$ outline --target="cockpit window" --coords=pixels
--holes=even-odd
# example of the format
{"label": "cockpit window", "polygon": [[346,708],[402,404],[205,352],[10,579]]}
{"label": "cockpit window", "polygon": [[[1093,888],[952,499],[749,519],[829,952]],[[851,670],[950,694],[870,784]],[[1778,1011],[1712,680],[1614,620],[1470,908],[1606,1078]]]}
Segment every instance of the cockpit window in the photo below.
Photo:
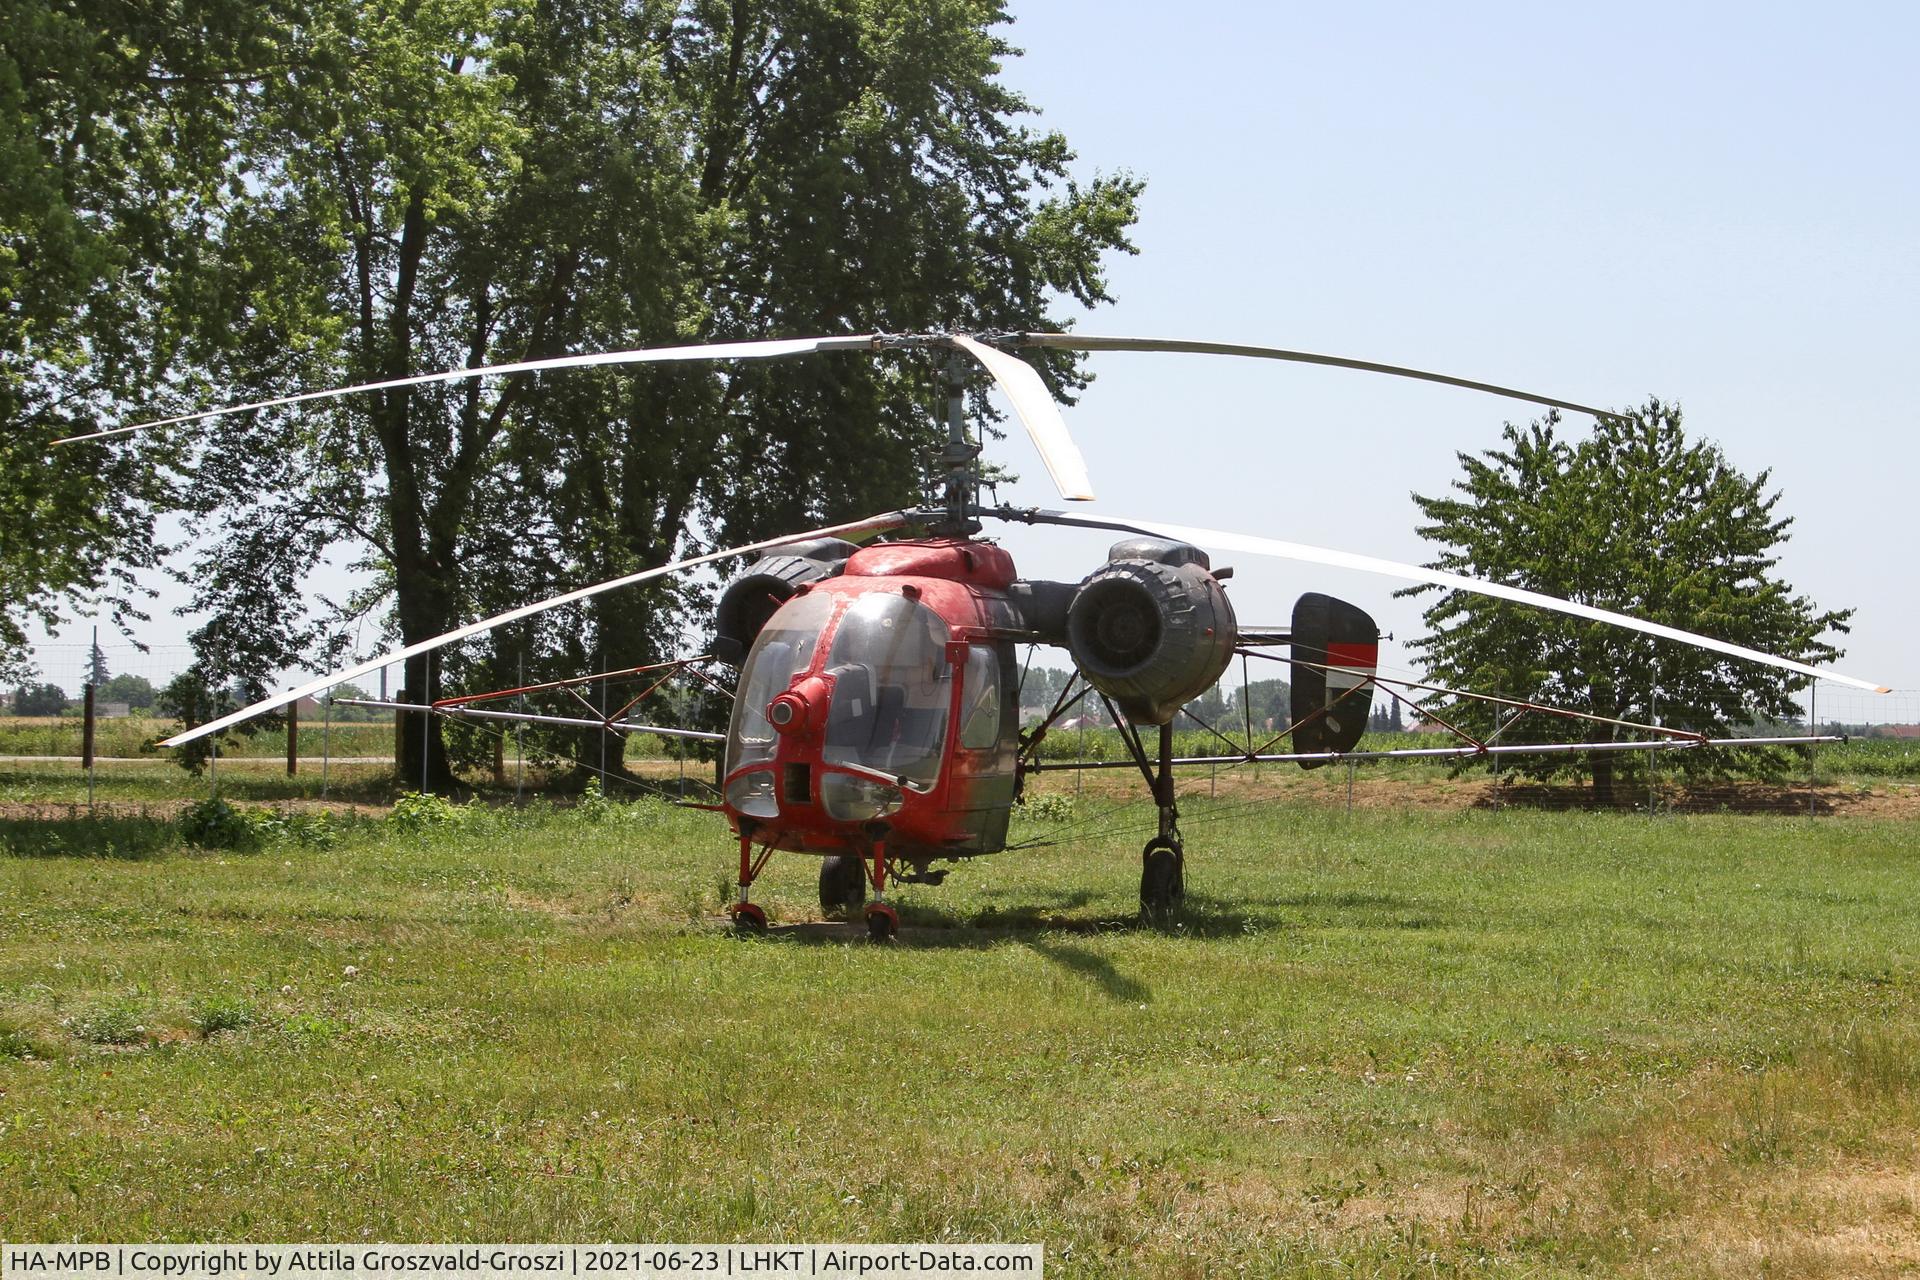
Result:
{"label": "cockpit window", "polygon": [[849,606],[836,628],[824,671],[835,680],[824,754],[826,763],[858,766],[901,779],[923,791],[939,778],[954,676],[946,657],[947,627],[933,610],[901,595],[873,593],[861,596]]}
{"label": "cockpit window", "polygon": [[771,699],[787,689],[795,676],[807,669],[834,607],[834,597],[825,593],[810,593],[788,600],[771,617],[758,636],[744,666],[737,689],[728,741],[727,775],[742,765],[773,758],[775,731],[765,716]]}

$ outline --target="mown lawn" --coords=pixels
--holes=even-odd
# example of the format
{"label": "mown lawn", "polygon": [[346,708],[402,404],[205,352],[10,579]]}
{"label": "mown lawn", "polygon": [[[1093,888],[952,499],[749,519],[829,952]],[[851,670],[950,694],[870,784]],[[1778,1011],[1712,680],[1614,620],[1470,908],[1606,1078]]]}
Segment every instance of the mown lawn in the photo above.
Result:
{"label": "mown lawn", "polygon": [[963,867],[942,886],[905,889],[901,941],[885,947],[818,919],[811,860],[775,861],[763,898],[779,927],[767,939],[736,939],[717,921],[729,852],[717,817],[655,803],[484,814],[453,826],[354,819],[247,853],[186,850],[158,817],[0,822],[0,1239],[1040,1240],[1054,1274],[1893,1276],[1920,1267],[1920,841],[1912,824],[1873,820],[1405,811],[1187,800],[1189,910],[1171,931],[1135,926],[1139,809],[1113,814],[1089,793],[1065,821],[1017,823],[1016,836],[1064,842]]}

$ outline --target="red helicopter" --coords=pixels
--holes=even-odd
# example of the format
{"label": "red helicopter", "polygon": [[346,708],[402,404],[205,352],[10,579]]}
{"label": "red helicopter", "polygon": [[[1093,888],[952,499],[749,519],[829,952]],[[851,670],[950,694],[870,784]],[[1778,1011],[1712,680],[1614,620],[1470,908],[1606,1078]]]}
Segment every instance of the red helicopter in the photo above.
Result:
{"label": "red helicopter", "polygon": [[[823,856],[819,900],[829,912],[860,909],[874,938],[892,938],[900,922],[884,895],[892,880],[937,883],[947,872],[931,865],[1006,849],[1010,817],[1027,774],[1048,768],[1137,767],[1156,803],[1160,820],[1142,852],[1141,907],[1161,917],[1184,895],[1184,852],[1173,780],[1178,765],[1292,761],[1306,768],[1359,759],[1675,749],[1836,741],[1823,735],[1730,740],[1386,677],[1377,672],[1379,630],[1361,608],[1316,592],[1299,598],[1288,629],[1241,627],[1205,547],[1363,571],[1526,603],[1880,693],[1885,687],[1804,663],[1551,596],[1418,566],[1279,540],[1113,517],[983,504],[957,360],[972,356],[1006,393],[1065,499],[1092,500],[1086,468],[1037,372],[1004,347],[1203,352],[1323,364],[1432,381],[1603,417],[1605,411],[1518,390],[1401,367],[1282,349],[1187,341],[1040,333],[996,335],[870,335],[645,349],[458,370],[237,406],[98,432],[81,440],[366,390],[603,364],[792,356],[826,351],[943,348],[951,352],[948,436],[939,488],[920,507],[695,557],[530,604],[328,674],[176,735],[162,745],[181,745],[394,663],[591,595],[751,553],[760,557],[728,583],[718,603],[712,653],[684,662],[440,700],[431,709],[451,717],[582,725],[723,741],[718,803],[738,844],[736,924],[754,930],[768,925],[750,890],[776,851]],[[643,723],[629,716],[639,698],[595,719],[486,709],[482,703],[619,676],[648,675],[652,687],[715,660],[739,669],[725,735]],[[1288,649],[1293,722],[1258,745],[1249,722],[1244,743],[1204,723],[1228,749],[1219,755],[1176,757],[1172,722],[1240,656],[1267,656]],[[981,537],[983,520],[1109,530],[1122,535],[1104,562],[1077,583],[1021,580],[1006,549]],[[1571,744],[1509,745],[1453,727],[1420,693],[1498,703],[1507,721],[1524,713],[1563,716],[1635,730],[1638,739]],[[1036,749],[1051,727],[1090,694],[1104,702],[1128,749],[1127,761],[1040,762]],[[1356,752],[1377,689],[1453,731],[1454,745],[1382,752]],[[1065,648],[1076,675],[1038,724],[1021,726],[1019,645]]]}

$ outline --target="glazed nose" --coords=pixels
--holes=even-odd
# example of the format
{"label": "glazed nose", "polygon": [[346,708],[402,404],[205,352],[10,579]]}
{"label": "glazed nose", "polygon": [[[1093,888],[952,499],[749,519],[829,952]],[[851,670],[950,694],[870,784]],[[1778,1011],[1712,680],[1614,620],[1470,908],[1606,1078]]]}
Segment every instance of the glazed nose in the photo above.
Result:
{"label": "glazed nose", "polygon": [[831,689],[817,677],[809,677],[798,682],[791,688],[774,697],[765,711],[769,722],[782,734],[796,735],[818,732],[824,720]]}

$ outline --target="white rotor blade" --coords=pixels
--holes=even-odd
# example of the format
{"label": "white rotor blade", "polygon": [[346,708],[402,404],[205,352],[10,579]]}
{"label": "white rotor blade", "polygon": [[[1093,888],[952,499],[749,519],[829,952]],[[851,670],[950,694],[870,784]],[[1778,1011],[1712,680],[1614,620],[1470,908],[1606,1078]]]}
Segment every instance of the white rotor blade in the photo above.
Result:
{"label": "white rotor blade", "polygon": [[1011,336],[1008,341],[1015,345],[1082,351],[1122,351],[1177,352],[1226,355],[1269,359],[1352,369],[1460,387],[1603,418],[1619,418],[1617,413],[1534,393],[1437,373],[1370,361],[1270,347],[1175,339],[1088,336],[1071,333],[1025,333]]}
{"label": "white rotor blade", "polygon": [[1050,392],[1036,371],[1026,361],[963,335],[952,335],[952,343],[981,362],[1012,402],[1015,412],[1032,439],[1054,483],[1064,499],[1071,501],[1089,501],[1095,498],[1083,458],[1068,431]]}
{"label": "white rotor blade", "polygon": [[[1614,612],[1531,591],[1419,566],[1292,542],[1221,531],[1119,517],[1093,517],[1063,512],[1038,512],[1036,522],[1147,534],[1222,550],[1270,556],[1434,584],[1602,622],[1819,679],[1878,693],[1891,692],[1888,687],[1775,655]],[[1017,513],[1004,518],[1019,520]]]}
{"label": "white rotor blade", "polygon": [[725,558],[765,550],[812,538],[884,531],[907,523],[906,512],[892,512],[855,522],[798,533],[743,546],[724,549],[572,591],[466,625],[439,636],[369,659],[275,694],[232,713],[163,740],[159,745],[169,747],[182,745],[371,672],[502,625],[611,590],[679,572]]}
{"label": "white rotor blade", "polygon": [[443,371],[357,385],[310,392],[170,417],[63,438],[52,443],[61,444],[115,437],[155,427],[194,422],[232,414],[365,392],[490,376],[584,367],[729,359],[771,359],[826,351],[872,349],[875,335],[848,336],[747,341],[650,348],[557,357],[490,366]]}

